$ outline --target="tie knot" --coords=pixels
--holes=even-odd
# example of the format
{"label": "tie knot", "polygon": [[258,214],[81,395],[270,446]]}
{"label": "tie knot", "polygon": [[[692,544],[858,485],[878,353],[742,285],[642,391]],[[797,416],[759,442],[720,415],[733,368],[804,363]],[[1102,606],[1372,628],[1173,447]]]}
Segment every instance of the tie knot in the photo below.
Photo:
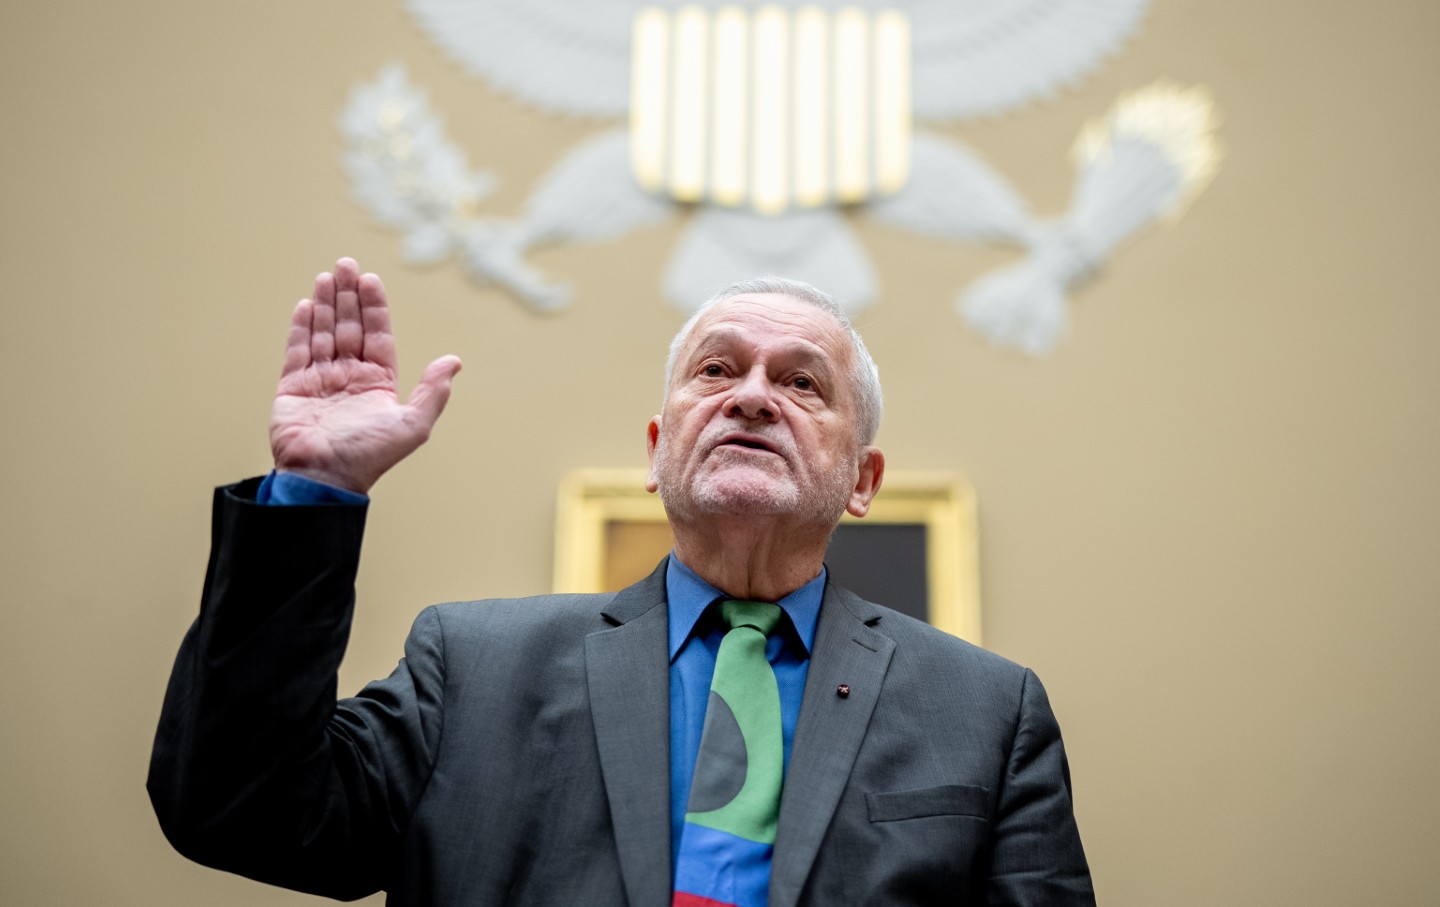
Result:
{"label": "tie knot", "polygon": [[773,603],[729,600],[722,603],[721,614],[724,624],[731,630],[741,627],[750,627],[769,637],[780,620],[781,610],[779,606]]}

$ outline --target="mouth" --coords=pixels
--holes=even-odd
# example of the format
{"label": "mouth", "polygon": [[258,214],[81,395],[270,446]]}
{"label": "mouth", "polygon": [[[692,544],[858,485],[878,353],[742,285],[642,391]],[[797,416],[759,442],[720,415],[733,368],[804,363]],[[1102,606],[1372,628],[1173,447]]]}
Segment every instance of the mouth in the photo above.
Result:
{"label": "mouth", "polygon": [[723,448],[736,448],[750,450],[779,455],[779,452],[774,445],[759,436],[741,433],[734,433],[722,437],[711,450],[717,450]]}

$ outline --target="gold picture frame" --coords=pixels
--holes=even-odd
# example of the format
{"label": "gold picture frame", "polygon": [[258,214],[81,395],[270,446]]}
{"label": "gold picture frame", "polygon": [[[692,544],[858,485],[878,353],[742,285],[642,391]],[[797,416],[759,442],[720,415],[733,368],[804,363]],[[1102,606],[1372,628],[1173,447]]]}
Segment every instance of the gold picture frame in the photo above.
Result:
{"label": "gold picture frame", "polygon": [[[644,491],[645,469],[583,469],[572,472],[561,482],[557,503],[554,591],[575,592],[614,591],[646,576],[670,548],[671,539],[660,497]],[[841,526],[914,526],[923,540],[925,618],[936,627],[978,645],[982,644],[978,567],[978,541],[974,490],[968,482],[952,473],[890,472],[864,520],[844,516]]]}

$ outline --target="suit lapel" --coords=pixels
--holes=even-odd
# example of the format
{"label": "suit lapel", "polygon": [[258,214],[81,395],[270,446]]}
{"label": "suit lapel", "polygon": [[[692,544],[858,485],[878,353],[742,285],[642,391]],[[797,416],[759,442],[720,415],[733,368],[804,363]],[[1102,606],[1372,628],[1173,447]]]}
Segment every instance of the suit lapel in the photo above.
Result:
{"label": "suit lapel", "polygon": [[601,767],[627,899],[632,907],[661,907],[670,903],[671,869],[669,782],[669,693],[667,633],[668,620],[664,582],[666,561],[648,579],[617,594],[601,612],[615,626],[586,637],[586,665],[589,696]]}
{"label": "suit lapel", "polygon": [[[881,615],[873,606],[832,583],[826,588],[783,792],[769,894],[770,907],[792,907],[796,904],[846,785],[880,691],[895,646],[892,640],[870,627]],[[836,692],[841,683],[850,687],[847,697]]]}

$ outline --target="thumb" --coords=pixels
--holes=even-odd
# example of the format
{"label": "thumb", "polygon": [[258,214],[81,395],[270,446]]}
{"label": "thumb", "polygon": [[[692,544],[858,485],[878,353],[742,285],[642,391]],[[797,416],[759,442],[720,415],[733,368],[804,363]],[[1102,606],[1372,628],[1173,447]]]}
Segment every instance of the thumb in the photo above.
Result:
{"label": "thumb", "polygon": [[407,406],[419,412],[428,424],[433,426],[443,411],[450,397],[452,380],[462,367],[461,361],[456,355],[446,355],[432,362],[425,369],[420,380],[407,399]]}

